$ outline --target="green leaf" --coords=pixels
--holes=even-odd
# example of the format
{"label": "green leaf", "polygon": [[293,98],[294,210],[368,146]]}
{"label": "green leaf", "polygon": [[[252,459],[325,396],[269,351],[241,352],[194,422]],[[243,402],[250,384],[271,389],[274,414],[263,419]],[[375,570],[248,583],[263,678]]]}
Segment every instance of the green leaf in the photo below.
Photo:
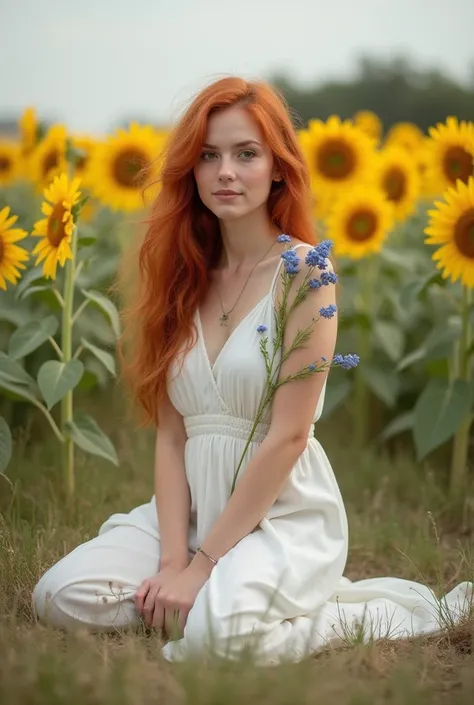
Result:
{"label": "green leaf", "polygon": [[51,291],[52,288],[50,284],[40,284],[42,285],[32,286],[27,288],[21,297],[22,301],[23,300],[32,295],[43,292],[47,291]]}
{"label": "green leaf", "polygon": [[83,450],[87,452],[104,458],[118,466],[118,459],[113,445],[108,437],[102,431],[93,418],[83,413],[76,415],[72,423],[67,424],[67,430],[75,444]]}
{"label": "green leaf", "polygon": [[417,349],[412,351],[401,360],[396,369],[400,371],[417,362],[425,360],[431,361],[446,358],[451,356],[453,344],[459,339],[461,328],[461,322],[459,316],[451,316],[444,324],[433,329],[426,339],[423,345]]}
{"label": "green leaf", "polygon": [[37,379],[39,387],[47,406],[49,410],[59,401],[64,397],[67,392],[76,387],[82,376],[84,368],[83,363],[78,360],[71,360],[65,363],[57,360],[52,360],[44,363],[39,370]]}
{"label": "green leaf", "polygon": [[453,384],[446,380],[435,378],[429,382],[418,399],[414,409],[415,418],[414,429],[414,437],[418,461],[424,457],[435,448],[441,445],[454,435],[463,420],[470,410],[471,400],[471,394],[470,385],[464,380],[455,380]]}
{"label": "green leaf", "polygon": [[50,337],[54,336],[58,328],[58,320],[53,316],[49,316],[41,321],[33,321],[17,329],[12,335],[9,342],[9,356],[15,359],[21,359],[42,345]]}
{"label": "green leaf", "polygon": [[401,433],[412,429],[414,424],[414,414],[412,410],[401,414],[391,420],[379,435],[379,441],[385,441]]}
{"label": "green leaf", "polygon": [[6,421],[3,417],[0,417],[0,473],[4,473],[7,466],[11,458],[12,452],[12,442],[11,433],[8,425]]}
{"label": "green leaf", "polygon": [[85,297],[97,305],[102,312],[109,318],[116,339],[120,337],[120,324],[118,312],[113,302],[101,293],[93,290],[80,289]]}
{"label": "green leaf", "polygon": [[38,400],[31,390],[23,385],[17,384],[15,383],[9,378],[0,373],[0,388],[9,393],[7,394],[10,398],[24,400],[34,403],[38,403]]}
{"label": "green leaf", "polygon": [[322,419],[327,419],[345,400],[348,396],[353,386],[352,380],[347,377],[334,381],[334,378],[330,379],[327,385],[323,410]]}
{"label": "green leaf", "polygon": [[403,330],[394,323],[387,321],[379,320],[374,322],[374,333],[375,339],[379,346],[394,363],[402,357],[405,340]]}
{"label": "green leaf", "polygon": [[3,352],[0,352],[0,373],[2,373],[4,377],[8,377],[14,383],[30,385],[35,385],[35,381],[17,361],[11,358]]}
{"label": "green leaf", "polygon": [[430,272],[423,277],[419,277],[409,282],[401,289],[400,296],[400,305],[404,308],[408,308],[432,283],[442,284],[443,282],[442,275],[438,272]]}
{"label": "green leaf", "polygon": [[114,377],[116,374],[115,363],[115,359],[111,354],[96,346],[91,343],[84,338],[81,338],[81,343],[85,349],[89,350],[105,367]]}
{"label": "green leaf", "polygon": [[44,275],[42,266],[38,266],[30,269],[22,275],[21,279],[15,289],[15,298],[18,299],[23,298],[23,294],[29,287],[32,282],[40,280],[44,283],[47,281]]}
{"label": "green leaf", "polygon": [[363,376],[369,388],[375,396],[389,407],[394,407],[400,390],[400,382],[398,378],[392,370],[384,370],[373,365],[360,365],[360,372]]}

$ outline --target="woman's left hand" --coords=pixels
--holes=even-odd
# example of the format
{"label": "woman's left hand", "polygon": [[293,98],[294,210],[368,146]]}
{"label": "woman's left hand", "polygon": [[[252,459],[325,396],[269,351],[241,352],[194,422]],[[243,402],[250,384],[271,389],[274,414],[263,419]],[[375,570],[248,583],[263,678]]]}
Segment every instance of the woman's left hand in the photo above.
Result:
{"label": "woman's left hand", "polygon": [[[189,566],[161,589],[156,596],[155,603],[155,611],[158,615],[163,607],[165,615],[165,631],[168,637],[174,639],[182,637],[189,613],[193,606],[199,592],[209,578],[210,570],[196,561],[192,561]],[[147,626],[154,627],[153,623]]]}

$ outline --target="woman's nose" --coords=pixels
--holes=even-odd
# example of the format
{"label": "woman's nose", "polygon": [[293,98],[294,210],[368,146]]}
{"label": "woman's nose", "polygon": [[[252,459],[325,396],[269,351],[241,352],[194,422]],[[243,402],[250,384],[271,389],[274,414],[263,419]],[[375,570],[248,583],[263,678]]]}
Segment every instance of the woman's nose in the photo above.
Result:
{"label": "woman's nose", "polygon": [[234,180],[235,176],[235,173],[230,159],[223,157],[220,162],[219,175],[220,180]]}

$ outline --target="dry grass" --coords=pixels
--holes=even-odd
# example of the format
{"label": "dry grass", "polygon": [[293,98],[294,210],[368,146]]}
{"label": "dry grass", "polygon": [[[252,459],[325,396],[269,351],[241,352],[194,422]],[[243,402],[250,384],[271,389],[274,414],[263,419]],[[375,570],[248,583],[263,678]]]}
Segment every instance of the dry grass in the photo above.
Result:
{"label": "dry grass", "polygon": [[[39,444],[19,439],[9,474],[14,490],[0,479],[0,696],[1,705],[70,703],[116,705],[157,703],[209,705],[255,702],[259,704],[332,703],[336,705],[388,704],[471,704],[474,690],[474,620],[470,620],[441,636],[397,642],[381,641],[364,646],[356,643],[341,649],[324,651],[303,663],[268,669],[256,669],[251,663],[169,664],[162,659],[159,640],[150,634],[125,632],[112,635],[66,634],[35,623],[29,597],[38,578],[55,561],[83,541],[93,537],[102,521],[113,511],[126,511],[152,496],[153,434],[126,432],[108,428],[119,449],[121,464],[119,469],[91,457],[80,456],[77,469],[77,491],[74,503],[68,508],[62,500],[58,449],[52,440]],[[426,582],[435,588],[448,589],[461,580],[472,579],[474,562],[469,552],[474,518],[447,505],[444,492],[432,473],[404,457],[387,459],[368,452],[356,462],[333,436],[333,429],[321,426],[322,439],[336,471],[347,506],[351,532],[350,556],[345,575],[355,578],[390,574]]]}

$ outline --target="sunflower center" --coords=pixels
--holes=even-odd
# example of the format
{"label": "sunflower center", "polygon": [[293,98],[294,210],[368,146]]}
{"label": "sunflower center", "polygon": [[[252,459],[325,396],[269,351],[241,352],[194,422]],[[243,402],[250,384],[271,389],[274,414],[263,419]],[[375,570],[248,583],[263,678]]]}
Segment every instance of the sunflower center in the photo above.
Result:
{"label": "sunflower center", "polygon": [[454,234],[454,239],[459,251],[467,258],[474,259],[474,208],[472,208],[463,213],[456,223]]}
{"label": "sunflower center", "polygon": [[469,178],[473,173],[474,165],[473,155],[471,154],[461,147],[457,146],[452,146],[447,151],[444,157],[443,165],[446,176],[454,185],[457,179],[461,179],[465,183],[467,183]]}
{"label": "sunflower center", "polygon": [[406,178],[404,172],[399,167],[393,166],[385,174],[383,180],[383,187],[387,196],[388,200],[398,202],[402,200],[406,190]]}
{"label": "sunflower center", "polygon": [[43,174],[43,178],[47,176],[51,170],[56,168],[59,163],[59,155],[57,149],[53,149],[45,154],[43,161],[42,168]]}
{"label": "sunflower center", "polygon": [[319,172],[328,178],[336,180],[341,180],[348,177],[353,171],[356,163],[354,152],[348,144],[338,139],[328,139],[320,148],[316,156],[316,166]]}
{"label": "sunflower center", "polygon": [[361,209],[352,213],[347,223],[347,236],[352,240],[358,242],[363,242],[373,237],[377,227],[377,219],[375,215],[371,210],[365,209]]}
{"label": "sunflower center", "polygon": [[116,181],[123,187],[137,189],[145,183],[146,179],[146,173],[147,159],[145,154],[135,149],[125,149],[118,154],[113,163],[113,174]]}
{"label": "sunflower center", "polygon": [[3,173],[7,172],[10,170],[12,162],[11,161],[7,156],[0,156],[0,174]]}
{"label": "sunflower center", "polygon": [[63,216],[66,211],[64,207],[61,203],[57,203],[54,207],[52,212],[48,219],[47,232],[47,238],[52,247],[57,248],[66,235],[65,228],[65,224],[63,221]]}

